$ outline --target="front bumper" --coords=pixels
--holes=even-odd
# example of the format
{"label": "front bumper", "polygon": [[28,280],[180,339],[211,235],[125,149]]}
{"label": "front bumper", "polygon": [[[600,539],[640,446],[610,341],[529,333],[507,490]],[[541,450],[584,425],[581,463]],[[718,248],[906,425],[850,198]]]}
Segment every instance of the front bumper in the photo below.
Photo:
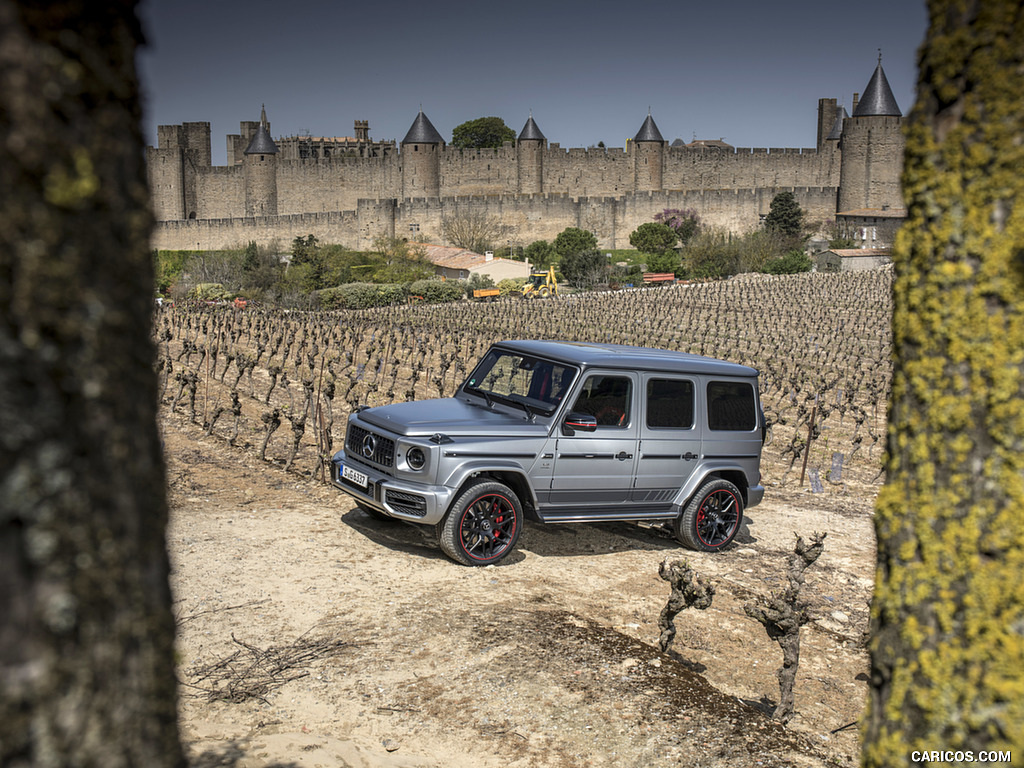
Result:
{"label": "front bumper", "polygon": [[[345,456],[344,451],[338,451],[331,460],[331,483],[362,504],[376,509],[393,518],[422,524],[433,525],[440,522],[447,510],[457,489],[447,487],[402,481],[385,474],[361,462],[353,461]],[[344,476],[345,465],[350,466],[350,475],[355,475],[355,480]],[[365,485],[358,481],[365,477]]]}

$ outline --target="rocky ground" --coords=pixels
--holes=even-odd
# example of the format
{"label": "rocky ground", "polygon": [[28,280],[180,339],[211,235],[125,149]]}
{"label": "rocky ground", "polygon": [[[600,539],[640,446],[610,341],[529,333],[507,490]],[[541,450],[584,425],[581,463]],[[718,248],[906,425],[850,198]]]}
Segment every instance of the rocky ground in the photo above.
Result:
{"label": "rocky ground", "polygon": [[[517,551],[498,567],[465,568],[444,557],[428,529],[369,518],[337,491],[253,458],[172,413],[163,421],[171,505],[168,534],[177,622],[182,735],[195,766],[338,768],[665,766],[853,765],[860,745],[855,724],[866,697],[868,604],[875,561],[871,516],[875,486],[833,487],[817,495],[794,487],[770,487],[763,503],[750,511],[734,547],[716,556],[682,550],[664,531],[620,524],[548,526],[527,524]],[[768,716],[778,696],[779,648],[743,610],[743,604],[785,586],[786,561],[796,537],[827,532],[823,556],[808,571],[804,593],[814,619],[803,630],[794,719],[785,728]],[[657,651],[658,617],[670,593],[657,568],[665,558],[687,560],[718,589],[710,609],[680,613],[676,641],[668,654]]]}

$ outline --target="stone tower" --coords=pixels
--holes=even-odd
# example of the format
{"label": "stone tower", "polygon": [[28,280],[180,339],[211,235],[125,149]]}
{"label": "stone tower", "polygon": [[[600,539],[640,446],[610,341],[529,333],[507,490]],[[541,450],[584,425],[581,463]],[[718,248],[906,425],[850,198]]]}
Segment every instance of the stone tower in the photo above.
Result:
{"label": "stone tower", "polygon": [[401,143],[402,193],[404,198],[423,197],[438,197],[440,193],[440,155],[445,143],[441,136],[421,110]]}
{"label": "stone tower", "polygon": [[547,140],[536,124],[531,113],[517,140],[517,159],[518,181],[517,191],[521,194],[539,194],[543,192],[543,155],[547,145]]}
{"label": "stone tower", "polygon": [[655,191],[663,189],[663,167],[665,142],[652,117],[650,112],[633,140],[632,150],[634,157],[635,181],[635,191]]}
{"label": "stone tower", "polygon": [[274,216],[278,215],[277,192],[277,160],[278,148],[268,133],[265,109],[262,109],[260,123],[248,146],[244,152],[243,167],[245,194],[245,217],[264,216]]}
{"label": "stone tower", "polygon": [[841,156],[841,173],[837,207],[837,213],[863,209],[900,209],[904,208],[900,180],[903,167],[904,143],[902,132],[902,116],[882,68],[880,55],[879,62],[862,96],[855,106],[852,116],[844,120],[839,141]]}

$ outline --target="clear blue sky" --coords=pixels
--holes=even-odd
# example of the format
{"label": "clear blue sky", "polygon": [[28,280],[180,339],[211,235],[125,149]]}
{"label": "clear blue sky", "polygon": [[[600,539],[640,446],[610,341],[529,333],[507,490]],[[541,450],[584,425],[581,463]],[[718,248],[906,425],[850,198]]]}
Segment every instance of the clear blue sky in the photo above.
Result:
{"label": "clear blue sky", "polygon": [[531,113],[548,140],[564,147],[621,146],[639,130],[649,108],[665,140],[721,139],[740,147],[814,147],[818,98],[834,97],[850,111],[853,94],[864,91],[882,49],[882,64],[902,113],[911,111],[916,80],[916,52],[928,27],[924,0],[860,0],[856,4],[806,0],[773,3],[730,0],[652,4],[598,0],[544,3],[418,2],[244,2],[142,0],[141,13],[148,44],[140,54],[146,143],[156,145],[156,125],[198,121],[210,122],[214,165],[225,164],[225,135],[238,132],[240,120],[257,120],[264,103],[274,138],[308,132],[315,136],[351,136],[354,120],[369,120],[371,138],[402,140],[420,107],[447,141],[458,123],[496,114],[518,134]]}

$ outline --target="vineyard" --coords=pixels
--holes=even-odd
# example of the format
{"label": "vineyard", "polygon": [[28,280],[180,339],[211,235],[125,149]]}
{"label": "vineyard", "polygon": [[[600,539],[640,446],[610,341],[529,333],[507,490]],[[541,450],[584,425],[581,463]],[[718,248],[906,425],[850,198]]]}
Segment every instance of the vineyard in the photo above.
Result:
{"label": "vineyard", "polygon": [[452,395],[478,357],[496,340],[509,338],[579,340],[665,348],[720,358],[756,367],[761,373],[761,397],[770,431],[762,467],[765,485],[797,485],[805,469],[815,490],[841,493],[880,482],[886,401],[890,379],[890,270],[858,273],[783,276],[747,275],[724,281],[574,296],[551,301],[507,299],[494,303],[422,304],[343,312],[298,312],[202,305],[158,308],[155,325],[161,404],[260,460],[275,463],[300,476],[324,480],[328,458],[342,445],[347,415],[353,407]]}

